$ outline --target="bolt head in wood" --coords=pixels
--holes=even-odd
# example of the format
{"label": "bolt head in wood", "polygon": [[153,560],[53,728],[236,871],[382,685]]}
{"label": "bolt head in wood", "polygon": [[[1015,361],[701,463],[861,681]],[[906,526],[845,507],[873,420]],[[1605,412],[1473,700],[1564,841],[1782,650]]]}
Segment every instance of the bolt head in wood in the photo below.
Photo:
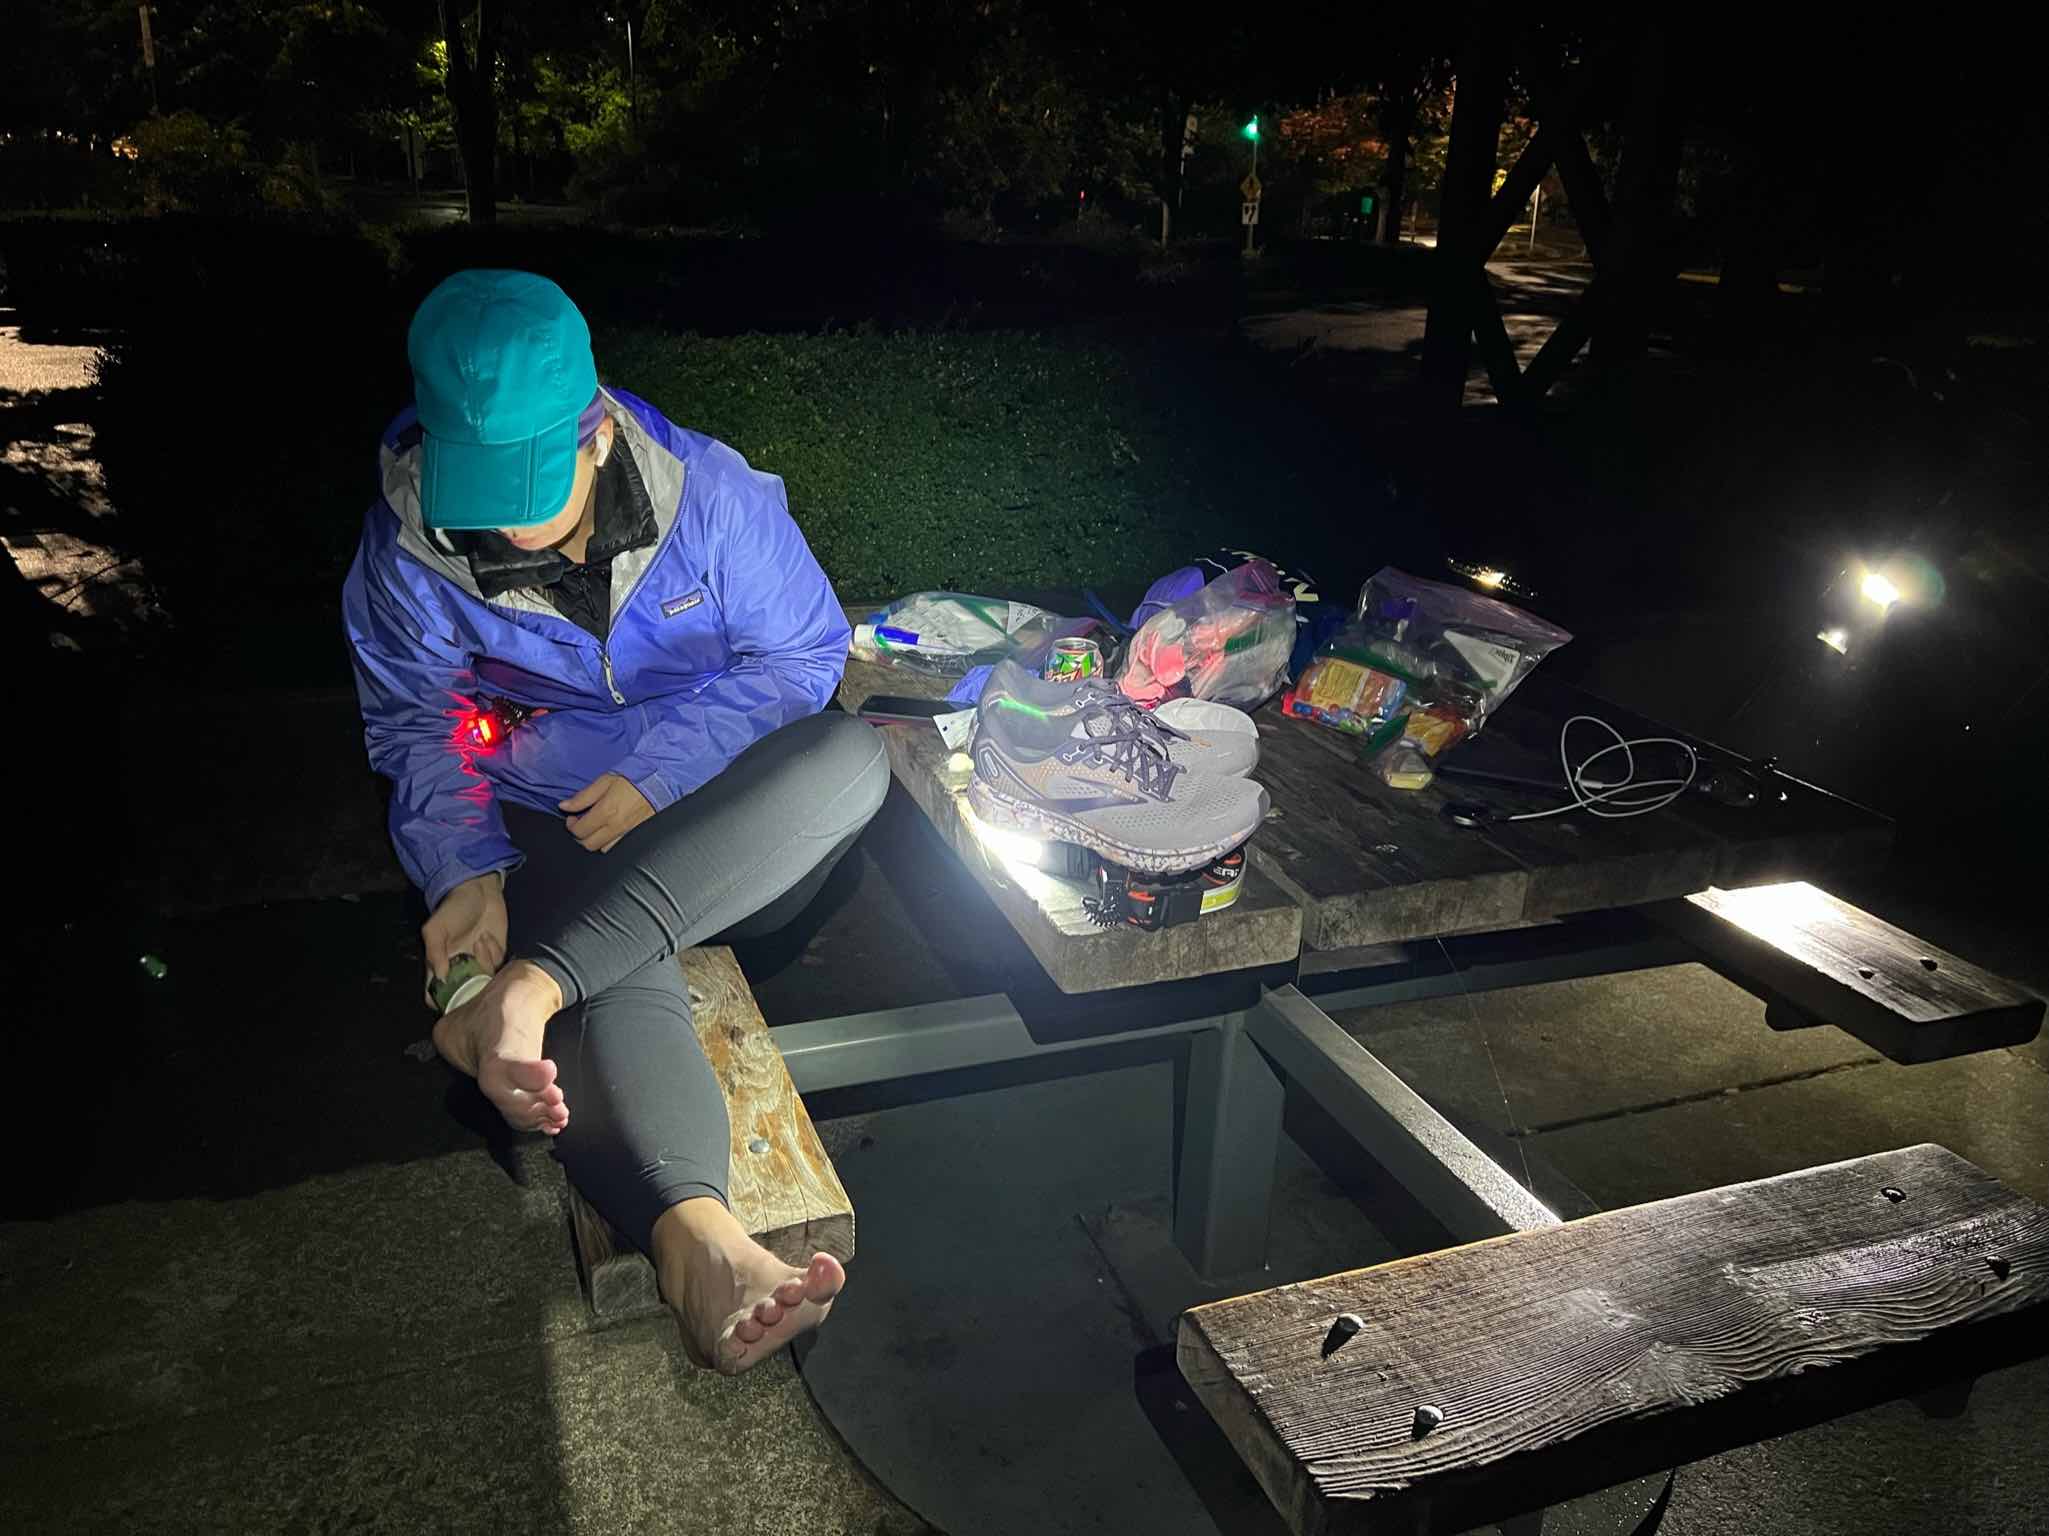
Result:
{"label": "bolt head in wood", "polygon": [[1883,1197],[1893,1203],[1901,1203],[1906,1197],[1903,1191],[1895,1187],[1888,1186],[1882,1188],[1880,1192]]}
{"label": "bolt head in wood", "polygon": [[768,1140],[756,1136],[747,1143],[749,1152],[758,1155],[766,1152],[769,1148]]}
{"label": "bolt head in wood", "polygon": [[1416,1408],[1412,1425],[1412,1435],[1416,1438],[1423,1438],[1441,1425],[1445,1417],[1442,1409],[1434,1405],[1424,1404]]}
{"label": "bolt head in wood", "polygon": [[1987,1256],[1986,1263],[1997,1279],[2003,1280],[2009,1276],[2011,1269],[2010,1259],[2000,1256]]}
{"label": "bolt head in wood", "polygon": [[1356,1314],[1347,1313],[1336,1316],[1326,1335],[1321,1352],[1323,1357],[1327,1358],[1363,1329],[1363,1320]]}

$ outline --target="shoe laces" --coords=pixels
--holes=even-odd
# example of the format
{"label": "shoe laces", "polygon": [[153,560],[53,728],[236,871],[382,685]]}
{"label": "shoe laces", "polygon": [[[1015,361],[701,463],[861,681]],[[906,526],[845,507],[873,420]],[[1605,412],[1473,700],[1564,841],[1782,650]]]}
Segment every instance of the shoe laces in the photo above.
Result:
{"label": "shoe laces", "polygon": [[1191,740],[1189,736],[1162,721],[1116,689],[1092,688],[1079,701],[1086,712],[1083,722],[1084,729],[1091,738],[1101,739],[1113,734],[1135,733],[1155,752],[1166,758],[1173,742]]}
{"label": "shoe laces", "polygon": [[1091,761],[1118,772],[1143,792],[1161,801],[1169,799],[1173,782],[1183,771],[1183,765],[1170,760],[1161,744],[1150,739],[1142,726],[1127,725],[1102,735],[1092,734],[1078,739],[1060,755],[1069,762]]}

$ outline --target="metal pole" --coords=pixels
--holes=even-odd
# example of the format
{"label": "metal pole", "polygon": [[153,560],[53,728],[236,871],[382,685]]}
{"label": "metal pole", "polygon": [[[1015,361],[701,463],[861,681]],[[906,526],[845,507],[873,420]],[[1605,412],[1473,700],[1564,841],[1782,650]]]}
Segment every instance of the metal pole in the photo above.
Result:
{"label": "metal pole", "polygon": [[[1254,250],[1254,241],[1255,223],[1248,220],[1245,227],[1245,254],[1250,255]],[[1251,176],[1256,185],[1257,179],[1257,165],[1259,140],[1255,132],[1252,142]],[[1253,207],[1255,219],[1257,212],[1258,198],[1249,199]]]}
{"label": "metal pole", "polygon": [[629,124],[637,131],[637,81],[635,71],[632,21],[629,14],[625,19],[625,26],[629,73]]}
{"label": "metal pole", "polygon": [[1531,224],[1528,246],[1528,253],[1533,254],[1541,205],[1541,181],[1532,189]]}

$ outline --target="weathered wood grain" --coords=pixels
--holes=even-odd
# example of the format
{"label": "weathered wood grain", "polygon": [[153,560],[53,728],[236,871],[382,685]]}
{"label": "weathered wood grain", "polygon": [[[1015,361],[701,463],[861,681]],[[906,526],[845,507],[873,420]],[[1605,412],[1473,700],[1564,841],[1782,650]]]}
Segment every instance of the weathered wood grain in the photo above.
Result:
{"label": "weathered wood grain", "polygon": [[[1752,808],[1725,807],[1692,795],[1653,815],[1607,820],[1578,813],[1469,829],[1449,826],[1440,817],[1447,800],[1478,800],[1506,815],[1558,806],[1567,795],[1444,776],[1422,792],[1388,789],[1357,756],[1354,740],[1269,708],[1260,713],[1263,761],[1254,775],[1269,787],[1276,813],[1249,851],[1251,860],[1305,906],[1304,939],[1314,949],[1334,949],[1511,927],[1581,912],[1673,899],[1712,884],[1742,884],[1867,867],[1890,846],[1891,824],[1877,814],[1792,779],[1775,779],[1769,797]],[[1579,713],[1606,719],[1632,738],[1680,735],[1539,673],[1449,762],[1486,762],[1564,783],[1557,738],[1564,721]],[[1589,727],[1575,749],[1592,751],[1603,740]]]}
{"label": "weathered wood grain", "polygon": [[[1237,909],[1171,935],[1117,934],[1092,947],[1079,912],[1080,889],[1045,880],[1006,881],[999,861],[982,881],[1060,987],[1076,992],[1151,982],[1288,957],[1269,953],[1282,929],[1269,916],[1276,893],[1301,908],[1301,942],[1320,951],[1510,928],[1575,913],[1675,899],[1704,888],[1808,877],[1867,867],[1890,847],[1891,825],[1884,817],[1795,780],[1778,777],[1760,805],[1734,809],[1692,795],[1653,815],[1615,820],[1576,814],[1470,829],[1451,826],[1440,817],[1447,800],[1478,799],[1507,814],[1556,806],[1566,796],[1445,777],[1424,791],[1389,790],[1358,757],[1355,739],[1282,714],[1273,704],[1258,713],[1263,758],[1252,776],[1268,788],[1273,812],[1248,847],[1248,884]],[[1464,754],[1506,755],[1529,772],[1563,778],[1557,746],[1559,729],[1573,714],[1593,714],[1635,738],[1678,734],[1538,672],[1525,683]],[[934,730],[916,724],[886,727],[893,767],[920,806],[970,863],[989,861],[972,833],[963,842],[958,797],[965,778],[946,772],[948,755]],[[942,697],[951,681],[855,657],[847,667],[838,697],[850,713],[878,692]],[[1602,742],[1587,728],[1585,751]]]}
{"label": "weathered wood grain", "polygon": [[[731,1211],[751,1235],[785,1262],[800,1266],[821,1250],[847,1262],[855,1252],[855,1224],[851,1204],[730,949],[720,947],[691,950],[682,957],[698,1038],[725,1094],[731,1130],[728,1194]],[[580,1270],[594,1314],[607,1323],[660,1307],[653,1267],[571,1187],[571,1217]]]}
{"label": "weathered wood grain", "polygon": [[[1191,1309],[1179,1324],[1180,1367],[1295,1532],[1462,1530],[2034,1355],[2049,1347],[2049,1213],[1942,1147],[1924,1145],[1627,1209]],[[1363,1322],[1358,1332],[1326,1356],[1333,1319],[1348,1312]],[[1438,1428],[1414,1433],[1421,1405],[1443,1413]]]}
{"label": "weathered wood grain", "polygon": [[[1289,962],[1301,948],[1302,912],[1294,897],[1250,867],[1233,906],[1189,924],[1152,933],[1095,927],[1083,913],[1086,884],[1054,877],[1007,857],[978,832],[964,796],[969,770],[948,751],[935,728],[922,722],[880,726],[895,776],[1016,931],[1055,985],[1064,993],[1091,993]],[[838,692],[842,707],[851,712],[876,693],[943,698],[951,680],[851,657]]]}
{"label": "weathered wood grain", "polygon": [[2045,1001],[2025,989],[1885,922],[1809,884],[1795,883],[1733,891],[1712,888],[1654,909],[1654,916],[1696,947],[1722,974],[1817,1023],[1833,1024],[1903,1064],[1923,1062],[2026,1042],[2040,1032]]}

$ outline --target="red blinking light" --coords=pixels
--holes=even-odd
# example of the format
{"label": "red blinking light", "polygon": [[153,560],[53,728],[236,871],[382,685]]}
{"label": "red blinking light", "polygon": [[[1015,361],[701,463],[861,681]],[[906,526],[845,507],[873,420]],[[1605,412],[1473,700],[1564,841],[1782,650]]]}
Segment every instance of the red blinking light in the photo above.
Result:
{"label": "red blinking light", "polygon": [[494,723],[489,716],[478,716],[475,725],[475,733],[481,744],[488,746],[494,741],[495,735]]}

